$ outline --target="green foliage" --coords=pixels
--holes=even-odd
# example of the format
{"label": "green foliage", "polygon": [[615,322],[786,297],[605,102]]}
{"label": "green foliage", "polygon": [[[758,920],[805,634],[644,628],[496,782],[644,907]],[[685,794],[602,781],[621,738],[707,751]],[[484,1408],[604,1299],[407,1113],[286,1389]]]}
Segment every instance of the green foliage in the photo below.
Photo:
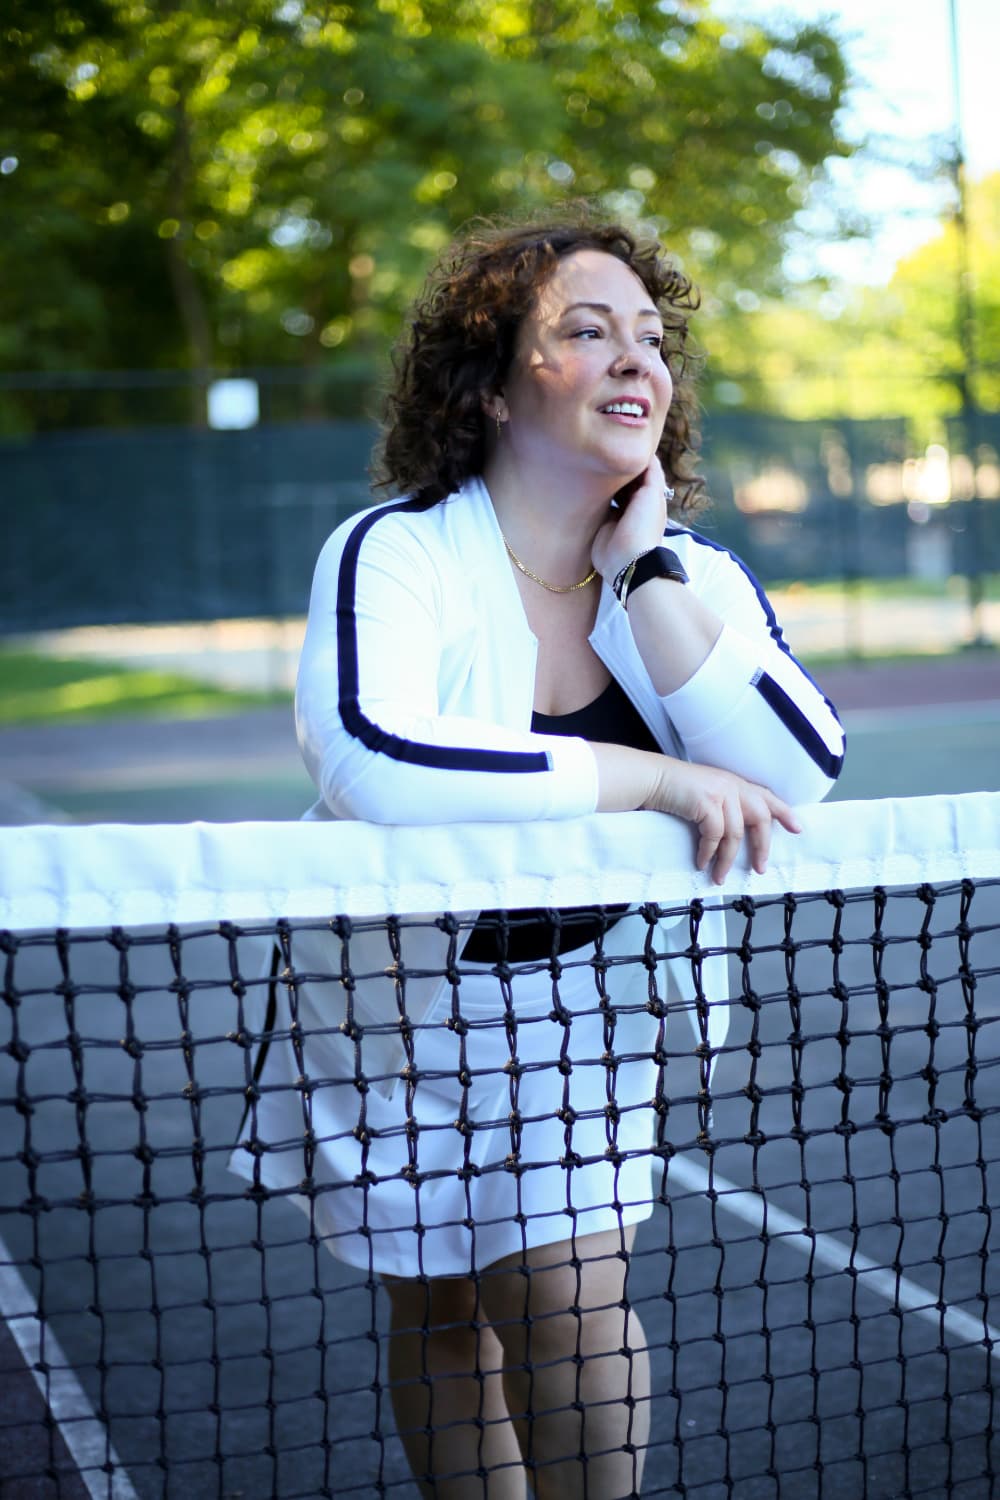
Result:
{"label": "green foliage", "polygon": [[270,363],[343,368],[341,406],[352,413],[424,269],[458,224],[477,214],[522,213],[577,194],[602,200],[611,212],[653,223],[723,307],[742,289],[776,287],[784,233],[827,157],[847,151],[833,123],[848,81],[837,43],[819,26],[779,35],[757,25],[723,25],[705,0],[675,8],[653,0],[289,0],[189,0],[183,5],[133,0],[9,0],[0,29],[0,89],[8,116],[3,154],[18,165],[0,178],[7,230],[0,251],[0,368],[234,368]]}
{"label": "green foliage", "polygon": [[[723,327],[713,345],[713,372],[740,385],[750,408],[777,411],[794,418],[905,416],[925,441],[940,440],[945,419],[960,412],[966,368],[960,336],[960,278],[963,266],[961,240],[954,220],[947,220],[933,238],[899,263],[888,287],[860,289],[838,308],[824,292],[811,289],[797,299],[772,302],[737,326]],[[971,393],[984,410],[1000,410],[1000,173],[969,187],[967,266],[974,316],[973,342],[977,367],[970,382]]]}
{"label": "green foliage", "polygon": [[127,716],[204,717],[289,701],[287,694],[228,690],[181,674],[152,668],[127,668],[110,662],[46,656],[10,650],[0,652],[0,725],[70,721]]}

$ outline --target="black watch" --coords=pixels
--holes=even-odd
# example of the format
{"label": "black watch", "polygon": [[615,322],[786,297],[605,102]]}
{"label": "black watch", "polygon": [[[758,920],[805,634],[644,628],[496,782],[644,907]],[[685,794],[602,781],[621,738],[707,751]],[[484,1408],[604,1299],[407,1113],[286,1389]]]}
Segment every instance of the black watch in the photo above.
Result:
{"label": "black watch", "polygon": [[635,590],[650,579],[660,577],[686,585],[690,579],[677,555],[671,550],[661,545],[643,554],[625,570],[617,593],[622,607],[626,609],[628,599]]}

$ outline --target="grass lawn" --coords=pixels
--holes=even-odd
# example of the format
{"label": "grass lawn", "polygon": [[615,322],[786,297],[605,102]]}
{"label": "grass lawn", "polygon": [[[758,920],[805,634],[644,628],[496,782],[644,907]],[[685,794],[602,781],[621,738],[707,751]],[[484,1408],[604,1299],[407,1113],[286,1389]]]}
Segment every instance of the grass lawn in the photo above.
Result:
{"label": "grass lawn", "polygon": [[0,651],[0,725],[59,722],[128,716],[199,717],[288,702],[290,694],[227,690],[172,672],[155,669],[133,669],[100,660],[52,657],[28,652]]}

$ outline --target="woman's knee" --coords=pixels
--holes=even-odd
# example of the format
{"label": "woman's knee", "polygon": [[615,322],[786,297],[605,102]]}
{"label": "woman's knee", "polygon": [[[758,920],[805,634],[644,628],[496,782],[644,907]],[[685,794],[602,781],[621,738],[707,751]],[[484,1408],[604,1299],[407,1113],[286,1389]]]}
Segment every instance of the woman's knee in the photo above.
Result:
{"label": "woman's knee", "polygon": [[522,1351],[529,1335],[534,1359],[556,1358],[576,1348],[617,1350],[622,1344],[625,1312],[625,1284],[634,1229],[611,1232],[540,1246],[495,1264],[482,1274],[481,1299],[486,1315],[509,1354]]}
{"label": "woman's knee", "polygon": [[476,1320],[479,1309],[478,1290],[474,1279],[463,1277],[422,1278],[398,1278],[385,1275],[382,1280],[393,1310],[394,1321],[400,1321],[419,1329],[435,1329],[463,1323],[468,1324]]}

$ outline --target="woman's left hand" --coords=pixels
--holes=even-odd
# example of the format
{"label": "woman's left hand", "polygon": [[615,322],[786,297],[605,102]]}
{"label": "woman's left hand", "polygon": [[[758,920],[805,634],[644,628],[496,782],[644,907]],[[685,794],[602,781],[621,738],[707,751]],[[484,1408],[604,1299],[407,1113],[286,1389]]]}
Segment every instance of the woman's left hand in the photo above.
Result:
{"label": "woman's left hand", "polygon": [[592,562],[607,582],[612,582],[619,571],[639,554],[660,545],[667,519],[666,481],[659,459],[654,455],[646,469],[617,497],[615,510],[597,532],[592,549]]}

